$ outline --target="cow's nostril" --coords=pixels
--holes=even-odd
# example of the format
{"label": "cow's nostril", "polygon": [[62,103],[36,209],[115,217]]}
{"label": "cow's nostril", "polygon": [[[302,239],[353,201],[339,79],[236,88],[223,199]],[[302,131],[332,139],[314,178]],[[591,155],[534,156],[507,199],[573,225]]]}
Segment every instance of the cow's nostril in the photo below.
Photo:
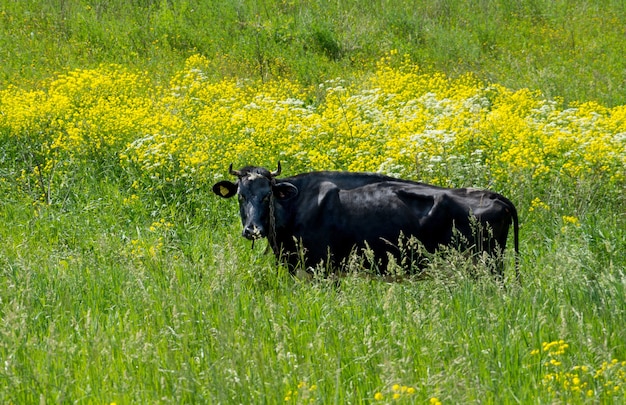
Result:
{"label": "cow's nostril", "polygon": [[257,239],[261,238],[261,232],[259,228],[253,225],[251,226],[246,226],[243,230],[243,236],[248,239]]}

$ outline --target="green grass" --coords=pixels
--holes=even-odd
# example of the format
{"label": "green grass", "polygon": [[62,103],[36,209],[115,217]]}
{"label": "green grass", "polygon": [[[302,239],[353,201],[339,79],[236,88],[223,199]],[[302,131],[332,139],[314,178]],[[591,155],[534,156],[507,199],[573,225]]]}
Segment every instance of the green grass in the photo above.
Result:
{"label": "green grass", "polygon": [[[38,184],[26,191],[17,181],[19,160],[28,155],[14,143],[0,150],[0,403],[26,403],[375,403],[376,393],[383,396],[382,403],[425,403],[434,397],[444,403],[623,403],[626,393],[626,265],[625,197],[585,180],[573,189],[568,181],[541,182],[518,178],[508,193],[521,211],[521,285],[498,286],[489,276],[469,277],[469,270],[485,270],[454,255],[432,262],[433,278],[395,283],[350,275],[338,282],[326,279],[307,281],[293,278],[267,254],[265,241],[253,247],[241,237],[236,201],[219,200],[207,190],[188,190],[166,195],[133,186],[134,179],[107,156],[92,164],[76,164],[50,205],[40,201]],[[470,6],[454,1],[425,2],[416,7],[408,2],[254,2],[132,1],[128,2],[0,1],[0,81],[5,85],[36,87],[58,71],[113,62],[148,72],[156,82],[169,80],[190,54],[202,53],[213,59],[215,80],[225,76],[264,78],[286,75],[311,84],[337,76],[356,77],[392,48],[407,54],[425,68],[455,75],[467,71],[514,88],[530,87],[567,100],[598,100],[608,105],[624,104],[624,35],[625,7],[623,2],[479,1]],[[570,346],[562,353],[542,349],[544,342],[563,341]],[[587,385],[579,392],[572,388],[574,373]],[[574,213],[580,224],[568,224],[562,216]],[[532,206],[537,194],[550,209]],[[412,395],[394,388],[395,384],[416,390]]]}
{"label": "green grass", "polygon": [[[194,216],[142,200],[133,212],[120,210],[125,192],[121,182],[86,179],[85,184],[93,194],[70,197],[63,208],[5,199],[2,206],[1,295],[0,382],[0,401],[7,403],[58,402],[115,403],[281,403],[296,391],[316,403],[373,402],[378,391],[391,401],[394,384],[412,387],[416,393],[394,402],[425,402],[433,396],[446,403],[465,402],[509,403],[518,402],[584,402],[585,397],[562,389],[555,395],[541,382],[549,370],[531,352],[542,347],[542,343],[563,339],[571,346],[562,360],[564,369],[583,364],[597,371],[605,361],[626,359],[624,246],[626,238],[621,219],[591,212],[582,227],[559,232],[555,216],[546,212],[545,223],[522,223],[523,285],[497,286],[489,277],[469,278],[463,258],[448,258],[434,264],[440,275],[428,280],[391,283],[349,275],[339,285],[327,280],[303,281],[291,278],[264,253],[265,245],[258,242],[254,250],[240,236],[235,204],[202,196],[205,207]],[[604,394],[599,380],[593,397],[596,401],[619,404],[623,389],[616,396]],[[172,226],[154,227],[155,213],[171,222]]]}
{"label": "green grass", "polygon": [[561,97],[567,102],[596,100],[610,107],[626,103],[626,84],[624,80],[626,44],[626,7],[622,1],[483,0],[472,2],[445,0],[412,2],[408,1],[273,1],[259,0],[227,1],[167,0],[81,2],[74,0],[2,1],[0,8],[0,81],[35,87],[39,80],[60,71],[112,62],[150,71],[155,80],[166,80],[191,54],[200,53],[212,59],[214,77],[235,76],[271,77],[288,76],[312,85],[337,76],[348,77],[355,71],[369,71],[375,61],[393,49],[408,55],[427,71],[440,71],[452,75],[473,72],[483,79],[514,88],[539,89],[548,97]]}

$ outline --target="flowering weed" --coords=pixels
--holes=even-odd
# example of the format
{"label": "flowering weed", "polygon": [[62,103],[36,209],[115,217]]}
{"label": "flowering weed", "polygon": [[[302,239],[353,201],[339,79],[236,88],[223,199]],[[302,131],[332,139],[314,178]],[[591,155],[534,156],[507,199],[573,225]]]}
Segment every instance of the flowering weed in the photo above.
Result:
{"label": "flowering weed", "polygon": [[46,183],[49,189],[66,182],[78,166],[102,162],[127,170],[150,189],[157,190],[172,186],[187,190],[190,184],[205,185],[221,175],[230,163],[274,166],[277,160],[286,161],[290,171],[333,169],[382,172],[451,186],[487,185],[506,190],[515,185],[534,188],[551,183],[557,177],[570,186],[582,183],[602,184],[604,192],[619,189],[626,180],[626,108],[607,108],[595,103],[583,103],[565,109],[529,90],[511,91],[501,86],[485,84],[470,76],[451,79],[439,74],[424,74],[408,60],[396,66],[383,58],[375,74],[351,84],[336,80],[324,83],[314,91],[322,95],[320,103],[311,103],[312,89],[286,79],[267,82],[236,80],[210,81],[205,71],[209,62],[201,56],[192,56],[165,89],[152,85],[146,75],[129,72],[118,66],[104,66],[98,69],[72,71],[51,81],[45,90],[28,91],[10,87],[0,92],[0,133],[9,143],[24,144],[31,155],[20,166],[19,183]]}
{"label": "flowering weed", "polygon": [[563,340],[548,342],[543,342],[541,349],[533,349],[530,354],[533,359],[533,367],[541,373],[541,385],[555,396],[567,401],[568,398],[593,398],[604,401],[614,398],[624,398],[626,394],[626,361],[620,361],[616,358],[609,361],[604,361],[600,364],[585,365],[575,364],[570,346]]}

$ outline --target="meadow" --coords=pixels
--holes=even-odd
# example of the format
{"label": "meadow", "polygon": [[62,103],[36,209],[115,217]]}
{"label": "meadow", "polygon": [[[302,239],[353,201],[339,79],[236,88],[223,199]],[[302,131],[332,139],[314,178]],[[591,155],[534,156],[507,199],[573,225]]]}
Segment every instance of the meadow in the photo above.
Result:
{"label": "meadow", "polygon": [[[297,2],[208,2],[174,1],[88,2],[50,0],[35,2],[1,1],[0,138],[0,402],[5,403],[507,403],[622,403],[626,398],[626,117],[623,51],[625,8],[622,2],[478,1],[476,8],[457,1],[428,2],[416,13],[410,2]],[[254,164],[274,168],[280,159],[285,175],[311,170],[373,171],[450,187],[484,187],[504,194],[517,204],[521,221],[521,284],[513,281],[513,256],[508,254],[505,286],[495,283],[482,265],[453,252],[431,258],[426,279],[393,282],[350,274],[340,280],[294,278],[266,252],[265,242],[253,246],[242,238],[236,202],[215,198],[211,184],[228,176],[228,165]]]}

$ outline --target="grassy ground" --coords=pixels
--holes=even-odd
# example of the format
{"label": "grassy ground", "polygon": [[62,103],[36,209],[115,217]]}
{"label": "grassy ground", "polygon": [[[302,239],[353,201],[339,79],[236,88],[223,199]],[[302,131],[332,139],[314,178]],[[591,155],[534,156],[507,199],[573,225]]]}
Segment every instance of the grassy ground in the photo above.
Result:
{"label": "grassy ground", "polygon": [[150,220],[150,215],[122,210],[123,200],[116,185],[92,182],[103,198],[91,195],[63,211],[49,206],[34,207],[27,201],[4,201],[2,212],[2,333],[0,338],[2,401],[17,403],[47,402],[122,403],[153,402],[174,403],[283,403],[376,402],[425,402],[434,397],[445,403],[466,402],[508,403],[554,401],[620,403],[624,398],[626,291],[623,255],[626,236],[617,219],[594,216],[582,225],[595,230],[554,232],[550,223],[523,227],[523,285],[504,289],[494,284],[490,277],[467,278],[467,262],[452,258],[432,265],[439,276],[424,281],[393,283],[348,276],[339,287],[326,281],[306,282],[295,280],[278,269],[258,244],[254,250],[239,239],[234,206],[225,207],[207,199],[203,213],[196,219],[174,223]]}
{"label": "grassy ground", "polygon": [[[437,1],[415,7],[405,2],[185,2],[181,1],[81,2],[77,1],[0,2],[0,139],[0,402],[5,403],[580,403],[622,403],[626,398],[626,251],[624,61],[624,2],[477,2],[471,9],[463,2]],[[379,170],[447,185],[493,187],[514,199],[521,215],[522,285],[498,286],[489,276],[469,277],[486,269],[454,255],[432,261],[433,278],[392,283],[351,275],[340,281],[294,279],[275,263],[261,242],[253,248],[240,235],[236,203],[215,198],[208,187],[226,173],[226,161],[249,163],[250,156],[266,164],[283,158],[286,173],[327,168]],[[499,85],[464,76],[450,81],[438,71],[457,76],[468,70]],[[541,89],[542,94],[500,87]]]}

